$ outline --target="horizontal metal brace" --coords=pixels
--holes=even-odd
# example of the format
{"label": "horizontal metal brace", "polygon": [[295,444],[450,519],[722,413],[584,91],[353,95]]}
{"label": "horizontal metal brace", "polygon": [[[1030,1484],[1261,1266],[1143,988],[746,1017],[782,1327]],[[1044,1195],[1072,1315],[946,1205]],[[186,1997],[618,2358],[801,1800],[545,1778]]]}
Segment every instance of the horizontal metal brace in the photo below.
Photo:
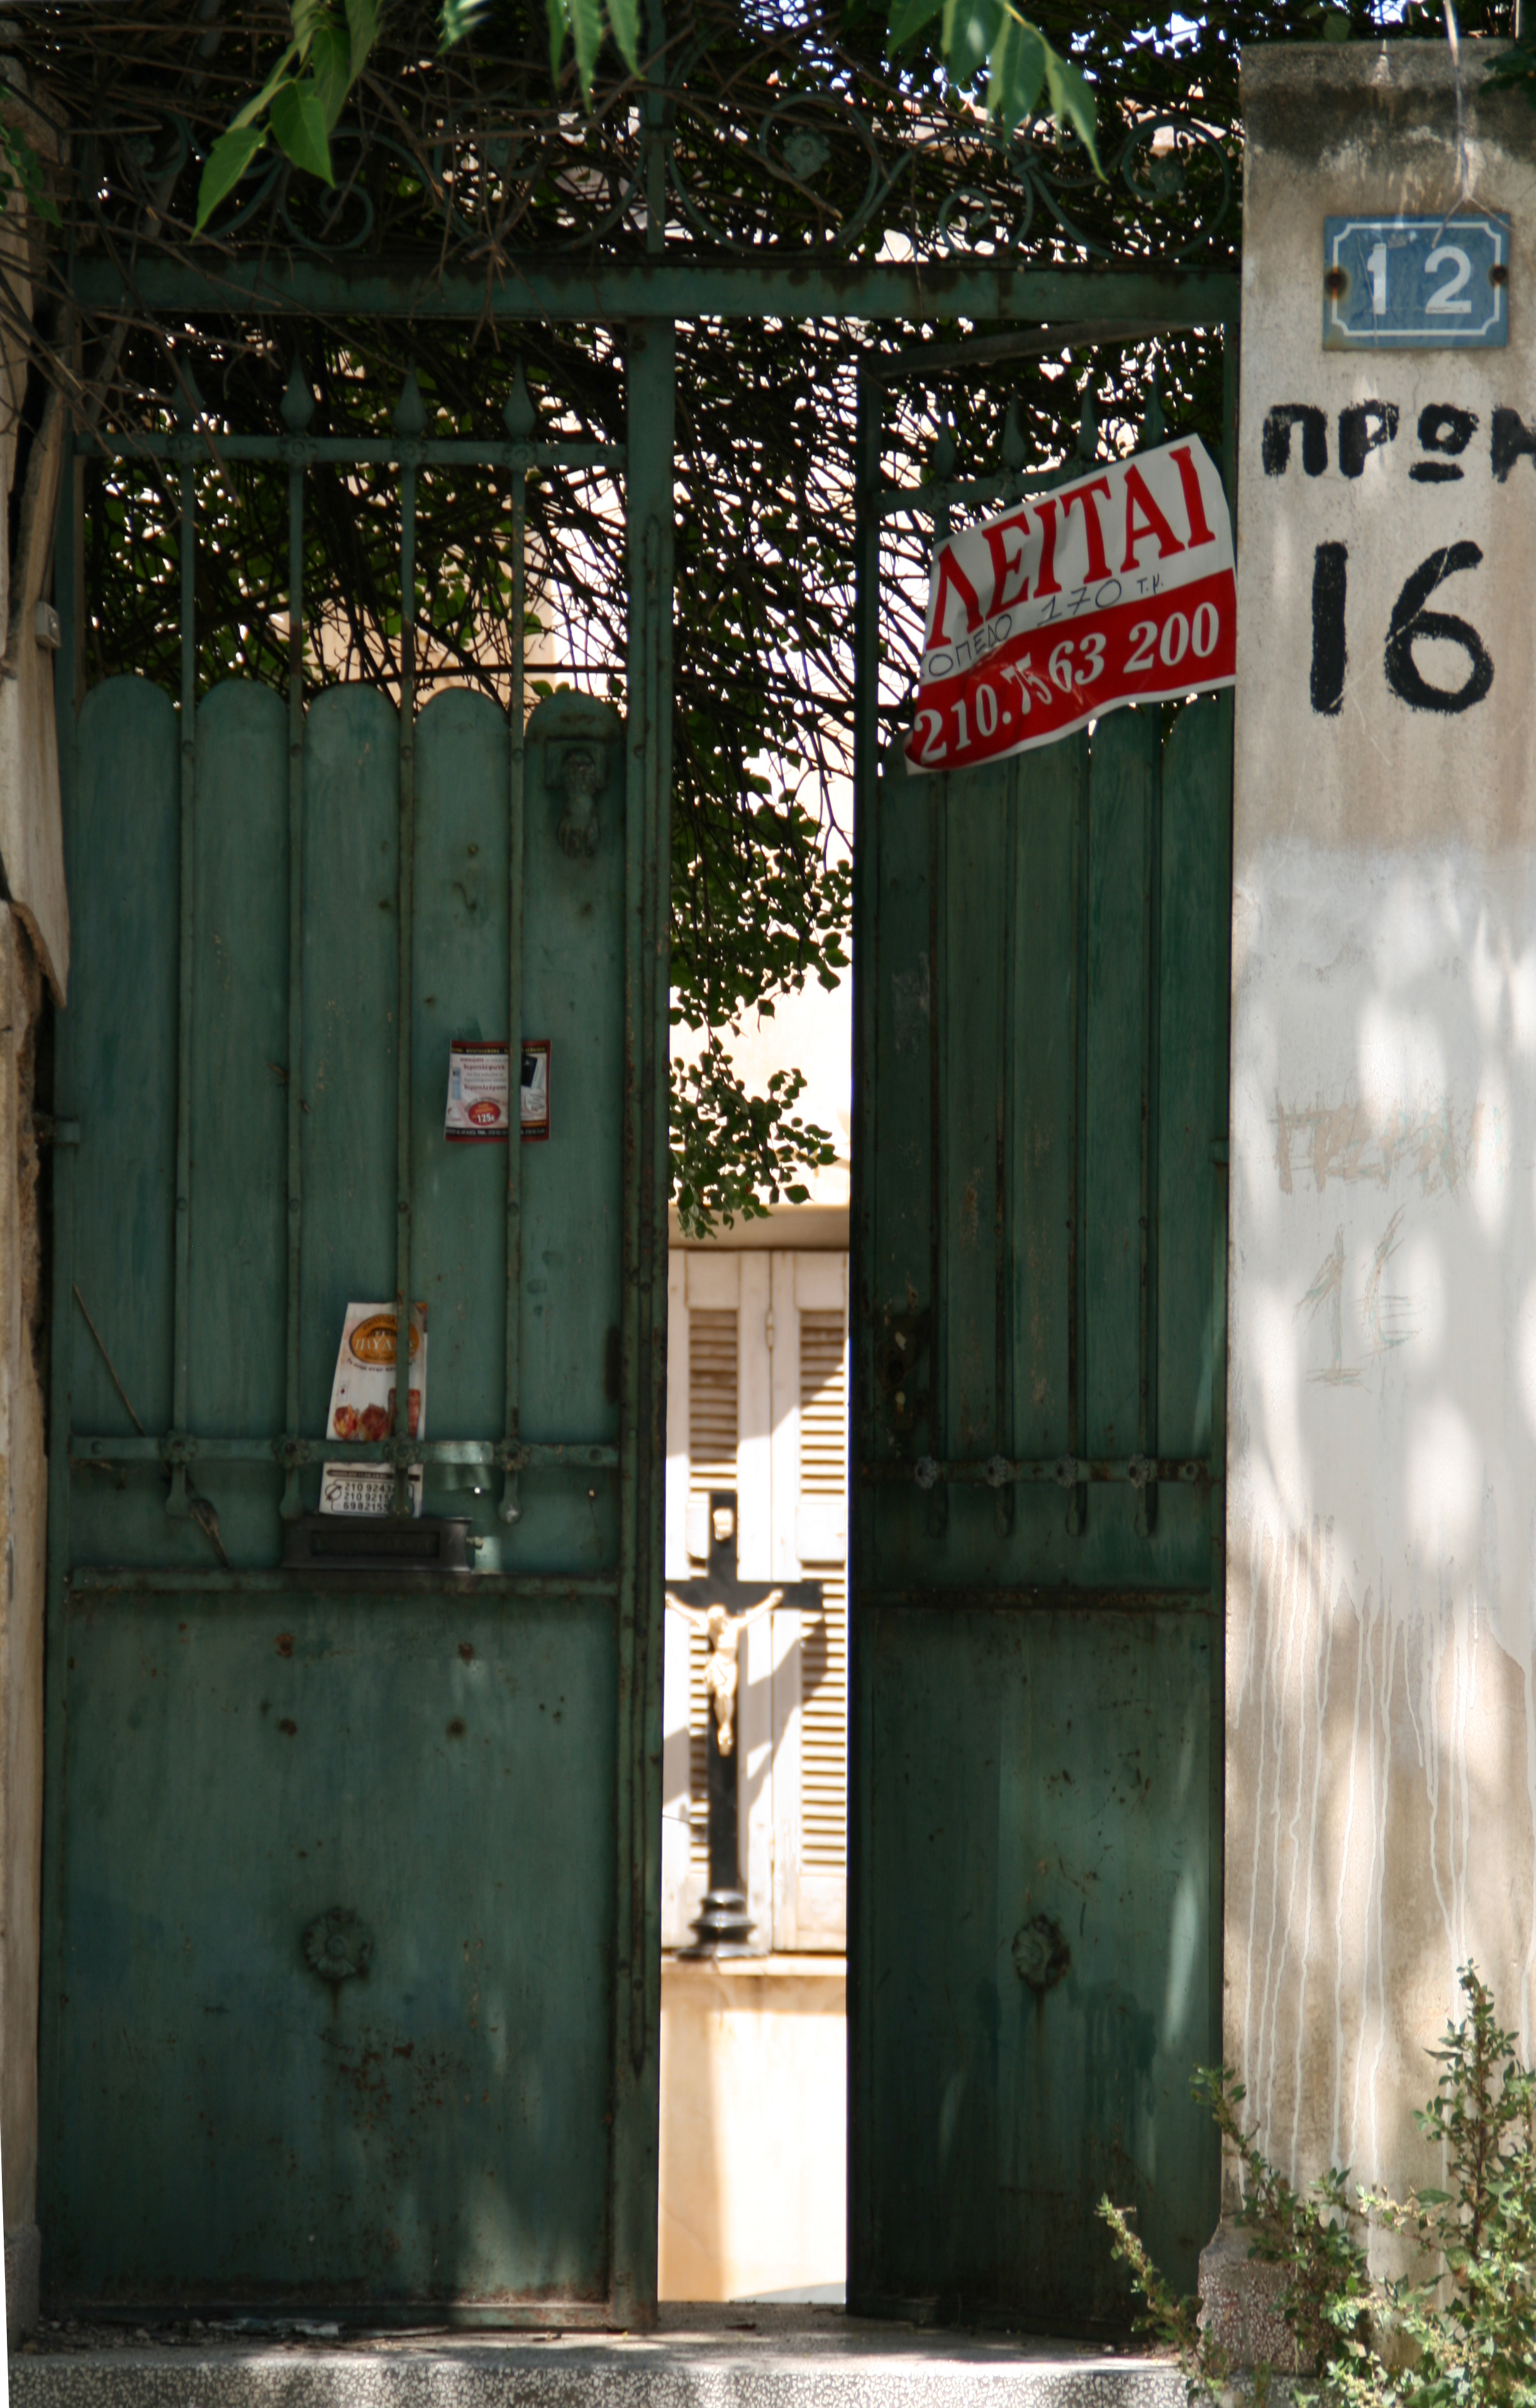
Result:
{"label": "horizontal metal brace", "polygon": [[1059,349],[1138,343],[1178,329],[1165,317],[1156,316],[1108,320],[1084,320],[1059,329],[1048,323],[1026,330],[1013,329],[956,343],[925,342],[895,353],[861,359],[859,374],[868,380],[888,383],[910,378],[941,377],[948,380],[973,370],[983,374],[1003,360],[1030,356],[1044,356]]}
{"label": "horizontal metal brace", "polygon": [[[335,1594],[337,1569],[317,1572],[293,1568],[243,1570],[99,1567],[73,1568],[66,1576],[68,1589],[77,1594],[272,1594],[320,1586]],[[436,1584],[452,1596],[506,1597],[511,1601],[615,1597],[618,1587],[617,1574],[576,1575],[479,1572],[413,1574],[411,1589]],[[359,1587],[388,1585],[396,1575],[371,1567],[352,1573]]]}
{"label": "horizontal metal brace", "polygon": [[1079,461],[1034,473],[1002,471],[983,479],[912,487],[881,486],[875,495],[875,509],[882,520],[900,516],[932,517],[942,508],[975,505],[1000,497],[1049,490],[1073,479],[1089,465]]}
{"label": "horizontal metal brace", "polygon": [[79,456],[118,459],[147,457],[195,462],[221,459],[275,462],[297,467],[313,464],[504,466],[510,469],[550,466],[609,466],[623,469],[626,456],[624,447],[581,443],[526,444],[460,439],[283,437],[228,434],[211,428],[188,432],[76,437],[74,449]]}
{"label": "horizontal metal brace", "polygon": [[1213,1481],[1212,1466],[1207,1458],[1151,1458],[1136,1455],[1124,1459],[1086,1459],[1065,1455],[1053,1458],[1012,1459],[998,1455],[985,1459],[938,1460],[928,1455],[912,1460],[863,1462],[857,1467],[859,1481],[873,1484],[911,1484],[926,1492],[939,1484],[984,1485],[996,1489],[1017,1484],[1055,1485],[1066,1488],[1100,1484],[1124,1484],[1141,1488],[1156,1482],[1197,1485]]}
{"label": "horizontal metal brace", "polygon": [[51,1114],[35,1112],[33,1125],[36,1140],[39,1147],[63,1147],[79,1146],[81,1140],[80,1125],[78,1120],[54,1118]]}
{"label": "horizontal metal brace", "polygon": [[332,1462],[370,1463],[409,1468],[418,1465],[449,1465],[521,1469],[537,1468],[614,1469],[620,1462],[616,1446],[596,1443],[525,1441],[510,1446],[504,1440],[390,1439],[351,1441],[293,1438],[204,1438],[175,1432],[157,1437],[72,1435],[68,1451],[71,1462],[129,1465],[140,1463],[272,1463],[291,1468]]}
{"label": "horizontal metal brace", "polygon": [[1143,1586],[1117,1588],[1092,1584],[931,1584],[907,1588],[868,1587],[854,1592],[857,1612],[910,1608],[956,1612],[969,1609],[1048,1612],[1213,1614],[1223,1609],[1209,1590]]}
{"label": "horizontal metal brace", "polygon": [[929,323],[957,319],[1062,325],[1061,344],[1072,339],[1066,321],[1155,320],[1170,331],[1238,322],[1242,281],[1235,271],[1131,266],[1047,268],[959,262],[867,263],[828,258],[810,250],[747,261],[661,256],[595,267],[560,257],[528,255],[503,280],[441,273],[435,260],[344,264],[260,256],[206,268],[173,259],[136,258],[130,281],[109,259],[78,260],[72,284],[77,301],[95,312],[123,311],[138,322],[146,312],[297,312],[325,316],[609,322],[636,318],[693,321],[704,317],[904,320]]}

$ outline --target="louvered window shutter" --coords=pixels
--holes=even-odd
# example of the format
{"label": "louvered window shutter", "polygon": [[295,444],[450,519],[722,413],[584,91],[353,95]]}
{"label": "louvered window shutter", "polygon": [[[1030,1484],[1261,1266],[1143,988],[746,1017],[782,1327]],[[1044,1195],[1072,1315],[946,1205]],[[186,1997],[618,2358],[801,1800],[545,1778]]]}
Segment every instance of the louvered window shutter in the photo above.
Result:
{"label": "louvered window shutter", "polygon": [[[742,1869],[757,1950],[841,1950],[846,1933],[847,1380],[845,1255],[746,1251],[725,1254],[676,1252],[669,1268],[668,1577],[682,1580],[700,1571],[708,1553],[709,1491],[728,1486],[738,1493],[739,1569],[753,1583],[816,1578],[824,1590],[822,1612],[777,1612],[744,1636],[738,1713]],[[663,1944],[685,1946],[707,1881],[705,1641],[671,1613],[666,1625]]]}

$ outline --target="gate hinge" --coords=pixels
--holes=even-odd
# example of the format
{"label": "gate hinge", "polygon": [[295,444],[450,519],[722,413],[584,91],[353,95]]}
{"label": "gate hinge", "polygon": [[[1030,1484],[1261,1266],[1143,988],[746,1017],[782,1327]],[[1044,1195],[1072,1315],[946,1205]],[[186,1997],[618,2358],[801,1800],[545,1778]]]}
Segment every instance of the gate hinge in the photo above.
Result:
{"label": "gate hinge", "polygon": [[77,1120],[57,1118],[48,1113],[35,1113],[33,1125],[36,1143],[40,1146],[78,1146],[80,1142],[80,1125]]}

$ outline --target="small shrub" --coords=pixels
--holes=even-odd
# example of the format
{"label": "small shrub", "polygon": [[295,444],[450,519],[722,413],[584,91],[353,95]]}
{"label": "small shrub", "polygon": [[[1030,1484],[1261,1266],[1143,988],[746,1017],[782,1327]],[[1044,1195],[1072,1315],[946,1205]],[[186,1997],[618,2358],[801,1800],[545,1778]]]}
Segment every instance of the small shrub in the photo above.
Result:
{"label": "small shrub", "polygon": [[[1519,2058],[1515,2036],[1498,2026],[1491,1994],[1470,1963],[1459,1976],[1469,2013],[1432,2055],[1442,2068],[1435,2096],[1417,2120],[1426,2137],[1443,2148],[1450,2188],[1414,2190],[1401,2203],[1378,2188],[1349,2188],[1348,2170],[1333,2168],[1304,2196],[1296,2192],[1261,2152],[1241,2115],[1245,2093],[1229,2069],[1203,2070],[1194,2081],[1242,2167],[1243,2203],[1237,2221],[1252,2237],[1251,2257],[1285,2270],[1280,2309],[1309,2374],[1295,2397],[1334,2408],[1536,2408],[1536,2076]],[[1197,2300],[1176,2300],[1151,2262],[1126,2212],[1105,2198],[1098,2208],[1144,2308],[1140,2326],[1179,2355],[1191,2402],[1229,2397],[1234,2369],[1216,2336],[1201,2329]],[[1405,2235],[1414,2246],[1420,2272],[1393,2283],[1370,2275],[1366,2240],[1372,2229]],[[1270,2370],[1259,2368],[1254,2385],[1260,2401],[1270,2391]]]}

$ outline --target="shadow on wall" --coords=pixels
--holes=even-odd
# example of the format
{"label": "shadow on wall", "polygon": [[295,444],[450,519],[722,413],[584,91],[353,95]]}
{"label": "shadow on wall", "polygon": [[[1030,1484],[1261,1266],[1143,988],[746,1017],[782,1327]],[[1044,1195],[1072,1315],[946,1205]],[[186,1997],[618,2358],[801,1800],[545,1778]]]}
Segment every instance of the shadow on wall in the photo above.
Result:
{"label": "shadow on wall", "polygon": [[1343,2162],[1362,2180],[1439,2180],[1438,2164],[1412,2140],[1411,2112],[1434,2086],[1428,2055],[1456,2002],[1457,1967],[1474,1956],[1529,2051],[1536,1941],[1536,1696],[1532,1677],[1536,1551],[1536,860],[1524,856],[1428,853],[1352,862],[1274,842],[1238,886],[1232,1154],[1231,1494],[1227,1686],[1227,2041],[1271,2153],[1307,2176]]}

